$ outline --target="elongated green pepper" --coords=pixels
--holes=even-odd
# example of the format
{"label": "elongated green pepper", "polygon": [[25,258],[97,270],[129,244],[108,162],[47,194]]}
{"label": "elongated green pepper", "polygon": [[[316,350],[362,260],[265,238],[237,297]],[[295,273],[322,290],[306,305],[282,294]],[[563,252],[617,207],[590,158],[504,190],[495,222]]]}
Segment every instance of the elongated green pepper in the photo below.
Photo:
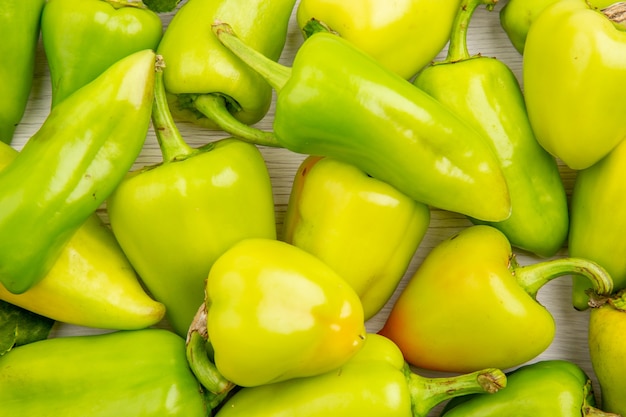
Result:
{"label": "elongated green pepper", "polygon": [[370,177],[353,166],[329,158],[309,157],[302,162],[295,177],[284,221],[283,240],[314,254],[330,266],[355,289],[362,301],[366,321],[380,311],[396,289],[427,230],[430,220],[430,211],[428,207],[413,200],[387,184]]}
{"label": "elongated green pepper", "polygon": [[[157,51],[167,63],[164,82],[168,93],[172,112],[176,118],[192,122],[205,127],[215,128],[233,119],[240,121],[245,125],[256,123],[264,117],[269,109],[272,97],[271,87],[264,79],[228,51],[211,33],[211,25],[215,20],[228,21],[255,50],[272,60],[279,59],[286,40],[288,23],[296,0],[190,0],[178,10],[166,29]],[[236,137],[238,132],[232,132]]]}
{"label": "elongated green pepper", "polygon": [[269,173],[261,153],[254,145],[232,138],[220,140],[194,150],[185,143],[170,114],[163,86],[163,72],[157,71],[153,117],[156,134],[163,154],[163,162],[157,165],[145,167],[131,173],[120,183],[107,202],[107,209],[112,229],[130,261],[154,297],[166,305],[168,318],[178,334],[185,335],[199,306],[204,300],[204,283],[214,261],[233,244],[245,238],[259,237],[276,239],[276,231],[273,198]]}
{"label": "elongated green pepper", "polygon": [[481,392],[494,393],[507,385],[506,376],[499,370],[491,368],[468,374],[444,378],[426,378],[410,371],[398,348],[388,339],[376,334],[369,334],[363,347],[353,358],[340,368],[318,376],[293,380],[240,390],[221,407],[216,417],[234,417],[238,416],[263,417],[290,415],[313,417],[328,415],[343,417],[364,416],[409,417],[424,417],[438,404],[451,398]]}
{"label": "elongated green pepper", "polygon": [[482,4],[491,10],[498,0],[463,0],[454,23],[446,59],[435,63],[418,74],[414,82],[419,87],[468,121],[472,126],[491,142],[499,159],[509,190],[512,210],[509,218],[501,222],[487,223],[502,231],[514,246],[545,257],[553,256],[562,246],[567,236],[569,219],[566,192],[560,176],[556,160],[536,140],[529,121],[522,92],[516,77],[507,65],[497,59],[478,54],[473,56],[469,54],[466,37],[471,17],[478,6]]}
{"label": "elongated green pepper", "polygon": [[0,142],[11,143],[15,129],[25,112],[32,86],[35,64],[36,48],[40,32],[40,20],[45,0],[5,0],[0,9],[0,54],[1,58],[0,63],[0,105]]}
{"label": "elongated green pepper", "polygon": [[327,33],[317,33],[307,39],[299,49],[291,68],[283,66],[258,54],[239,39],[227,24],[214,25],[214,32],[225,45],[266,78],[278,93],[272,134],[264,131],[246,138],[251,141],[285,148],[298,153],[327,156],[353,165],[375,178],[388,183],[415,200],[442,209],[454,211],[484,220],[500,221],[510,216],[510,203],[507,186],[495,155],[485,139],[460,118],[427,94],[384,67],[340,37]]}
{"label": "elongated green pepper", "polygon": [[189,369],[186,359],[184,339],[171,332],[159,329],[131,330],[98,335],[69,337],[44,340],[15,348],[0,358],[0,417],[64,416],[69,417],[165,417],[205,417],[211,414],[204,401],[201,387]]}
{"label": "elongated green pepper", "polygon": [[63,247],[79,227],[103,202],[126,174],[141,151],[148,130],[153,99],[155,56],[154,51],[146,50],[131,55],[119,61],[95,80],[69,97],[53,109],[39,130],[28,141],[12,164],[0,174],[0,282],[12,293],[23,293],[46,275],[58,257]]}
{"label": "elongated green pepper", "polygon": [[511,416],[539,416],[544,415],[552,417],[620,417],[615,414],[605,412],[595,407],[596,404],[591,380],[581,367],[574,363],[563,360],[546,360],[522,366],[511,372],[507,373],[507,388],[491,395],[475,394],[452,399],[445,407],[441,415],[443,417],[488,417]]}
{"label": "elongated green pepper", "polygon": [[144,49],[156,49],[163,33],[162,22],[158,15],[150,10],[139,0],[48,0],[44,8],[41,26],[42,40],[50,71],[53,107],[66,98],[79,88],[92,81],[110,66],[124,57]]}

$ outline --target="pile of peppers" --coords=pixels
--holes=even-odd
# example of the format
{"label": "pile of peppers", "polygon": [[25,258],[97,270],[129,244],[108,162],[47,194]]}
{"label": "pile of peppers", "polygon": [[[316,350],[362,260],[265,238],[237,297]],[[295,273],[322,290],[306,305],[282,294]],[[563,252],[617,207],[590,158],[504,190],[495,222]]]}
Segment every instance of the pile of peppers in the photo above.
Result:
{"label": "pile of peppers", "polygon": [[[400,0],[5,0],[0,12],[0,196],[0,300],[12,309],[23,309],[43,319],[88,329],[92,334],[70,337],[40,334],[19,345],[0,344],[0,416],[117,416],[343,416],[442,417],[547,415],[625,417],[626,247],[626,187],[621,179],[626,158],[626,103],[611,98],[626,96],[626,2],[602,0]],[[571,293],[561,295],[575,314],[589,314],[587,344],[592,374],[570,358],[544,360],[541,355],[552,345],[558,323],[537,296],[543,286],[560,277],[571,281]],[[472,16],[481,7],[500,25],[512,51],[524,58],[520,79],[502,60],[469,49]],[[29,98],[42,88],[34,83],[37,70],[50,74],[45,120],[24,143],[13,141],[29,114]],[[277,200],[274,178],[286,174],[266,157],[276,151],[298,162],[285,203]],[[13,340],[31,324],[0,315],[0,339]],[[461,227],[451,235],[436,234],[442,211],[455,215]],[[152,137],[159,147],[158,163],[145,163],[142,157]],[[563,179],[563,168],[577,174],[570,194]],[[296,37],[294,61],[280,60]],[[520,265],[520,253],[534,260]]]}

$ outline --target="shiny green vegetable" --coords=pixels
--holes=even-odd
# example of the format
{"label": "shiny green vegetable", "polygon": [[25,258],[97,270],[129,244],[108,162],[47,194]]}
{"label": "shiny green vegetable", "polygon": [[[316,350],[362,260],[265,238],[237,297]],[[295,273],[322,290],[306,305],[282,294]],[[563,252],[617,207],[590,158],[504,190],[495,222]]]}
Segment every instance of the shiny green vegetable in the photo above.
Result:
{"label": "shiny green vegetable", "polygon": [[396,289],[426,232],[430,221],[430,211],[428,207],[416,202],[387,184],[370,177],[353,166],[329,158],[309,157],[302,162],[293,181],[292,190],[283,224],[283,240],[312,253],[330,266],[354,288],[362,301],[366,321],[380,311]]}
{"label": "shiny green vegetable", "polygon": [[39,130],[30,138],[14,161],[0,175],[0,282],[12,293],[22,293],[41,280],[50,270],[65,245],[79,227],[102,204],[128,171],[141,151],[148,130],[153,99],[155,56],[154,51],[146,50],[138,52],[120,60],[95,80],[69,97],[53,109]]}
{"label": "shiny green vegetable", "polygon": [[436,207],[469,215],[484,220],[501,221],[511,215],[508,189],[495,154],[485,139],[460,118],[430,96],[387,69],[343,39],[329,33],[317,33],[306,40],[297,52],[292,68],[283,66],[258,54],[239,39],[227,24],[214,25],[214,32],[225,45],[264,76],[278,93],[272,133],[258,132],[245,138],[256,143],[283,147],[297,153],[326,156],[351,164],[377,179],[386,182],[416,201]]}
{"label": "shiny green vegetable", "polygon": [[155,298],[165,304],[169,321],[179,335],[186,335],[195,313],[204,300],[205,281],[214,261],[235,243],[245,238],[276,238],[276,225],[272,189],[268,171],[260,151],[253,145],[232,138],[224,139],[193,149],[185,143],[169,112],[162,81],[163,73],[158,70],[156,78],[153,124],[163,155],[163,162],[156,165],[144,167],[129,174],[118,186],[107,201],[107,210],[113,232],[134,268]]}
{"label": "shiny green vegetable", "polygon": [[481,392],[495,393],[507,385],[506,376],[499,370],[491,368],[467,374],[443,378],[426,378],[410,371],[398,348],[388,339],[376,334],[368,334],[364,347],[342,367],[318,376],[298,379],[240,390],[222,406],[216,417],[275,417],[289,415],[305,417],[317,417],[327,415],[342,417],[365,416],[380,417],[424,417],[438,404],[451,398]]}
{"label": "shiny green vegetable", "polygon": [[441,415],[443,417],[495,417],[504,416],[527,417],[544,416],[557,417],[619,417],[618,415],[606,413],[595,407],[595,399],[591,380],[581,367],[574,363],[564,360],[545,360],[522,366],[507,374],[507,388],[491,395],[475,394],[452,399],[445,407]]}
{"label": "shiny green vegetable", "polygon": [[[228,51],[211,33],[211,25],[216,21],[228,21],[255,50],[272,60],[279,58],[285,44],[289,19],[296,0],[189,0],[178,10],[169,24],[158,47],[158,53],[163,56],[167,66],[165,70],[164,80],[173,115],[177,118],[210,128],[217,128],[233,120],[241,121],[243,126],[254,124],[263,118],[269,110],[272,98],[271,88],[265,80]],[[239,136],[238,132],[230,132],[235,136]]]}
{"label": "shiny green vegetable", "polygon": [[49,66],[52,91],[52,107],[56,105],[81,87],[92,81],[111,65],[132,53],[146,49],[156,50],[162,34],[162,22],[158,15],[150,10],[139,0],[47,0],[42,16],[41,30],[43,44]]}
{"label": "shiny green vegetable", "polygon": [[491,143],[499,159],[509,190],[512,210],[509,218],[501,222],[490,222],[486,223],[502,231],[514,246],[545,257],[553,256],[562,246],[567,237],[569,222],[567,198],[555,158],[541,147],[535,137],[529,121],[521,88],[514,74],[508,66],[498,59],[478,54],[470,56],[466,38],[472,15],[479,4],[491,9],[497,4],[497,0],[463,0],[454,23],[446,59],[435,63],[419,73],[413,83],[466,120]]}
{"label": "shiny green vegetable", "polygon": [[13,417],[60,416],[67,417],[204,417],[210,415],[204,400],[201,388],[188,367],[185,355],[185,343],[182,338],[169,331],[158,329],[133,330],[105,334],[48,339],[15,348],[0,358],[0,417]]}
{"label": "shiny green vegetable", "polygon": [[35,68],[36,48],[40,33],[40,18],[46,0],[4,0],[0,8],[0,54],[1,58],[0,63],[0,101],[0,142],[11,143],[16,127],[21,120],[25,112],[31,90]]}

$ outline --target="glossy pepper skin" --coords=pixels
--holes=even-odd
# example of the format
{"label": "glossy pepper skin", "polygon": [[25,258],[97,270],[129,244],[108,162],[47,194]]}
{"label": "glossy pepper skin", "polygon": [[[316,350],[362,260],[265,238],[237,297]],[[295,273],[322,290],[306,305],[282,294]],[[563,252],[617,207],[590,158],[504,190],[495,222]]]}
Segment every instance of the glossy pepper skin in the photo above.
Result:
{"label": "glossy pepper skin", "polygon": [[384,0],[350,1],[334,0],[301,0],[298,5],[296,22],[303,31],[310,19],[316,19],[394,72],[406,79],[413,77],[417,72],[429,64],[445,46],[448,41],[452,24],[461,0],[404,0],[391,2]]}
{"label": "glossy pepper skin", "polygon": [[189,369],[186,361],[184,340],[170,331],[158,329],[131,330],[105,334],[48,339],[15,348],[0,358],[0,416],[6,417],[19,415],[25,417],[52,415],[68,417],[90,416],[97,417],[113,416],[126,417],[204,417],[210,415],[205,404],[200,386]]}
{"label": "glossy pepper skin", "polygon": [[506,376],[498,369],[485,369],[472,374],[461,375],[448,378],[426,378],[411,372],[397,347],[388,339],[376,334],[368,334],[364,347],[344,365],[336,370],[317,376],[287,381],[240,390],[221,407],[216,417],[235,417],[239,416],[262,417],[293,415],[310,417],[328,415],[347,417],[358,416],[425,417],[437,404],[454,397],[479,392],[495,392],[506,386]]}
{"label": "glossy pepper skin", "polygon": [[163,162],[157,165],[145,167],[129,174],[118,186],[107,201],[107,209],[112,230],[131,263],[153,296],[167,306],[167,317],[178,334],[185,335],[198,308],[204,300],[204,283],[214,261],[232,245],[242,239],[251,237],[276,238],[276,230],[272,189],[268,171],[261,153],[255,146],[233,138],[223,139],[193,150],[185,143],[169,112],[162,82],[163,73],[159,71],[156,76],[155,99],[153,115],[155,130],[163,155]]}
{"label": "glossy pepper skin", "polygon": [[[548,6],[561,0],[510,0],[500,9],[499,17],[501,25],[512,44],[520,54],[523,54],[524,47],[529,28],[540,13]],[[615,3],[615,0],[593,0],[587,2],[596,8],[601,9]]]}
{"label": "glossy pepper skin", "polygon": [[219,39],[238,56],[266,77],[277,92],[276,112],[271,136],[261,133],[247,140],[285,148],[297,153],[326,156],[355,166],[370,175],[393,186],[403,193],[421,203],[487,220],[505,220],[510,214],[510,202],[507,187],[495,154],[483,138],[464,121],[424,92],[384,67],[340,37],[329,33],[320,32],[308,38],[299,49],[291,68],[266,59],[241,42],[226,23],[213,28]]}
{"label": "glossy pepper skin", "polygon": [[522,366],[507,374],[507,388],[491,395],[475,394],[452,399],[445,407],[441,415],[443,417],[470,417],[523,416],[582,417],[601,416],[608,417],[617,415],[606,413],[595,407],[595,400],[591,381],[583,369],[573,362],[562,360],[545,360]]}
{"label": "glossy pepper skin", "polygon": [[609,19],[604,13],[613,13],[607,8],[602,13],[581,0],[562,0],[545,8],[531,26],[525,43],[523,67],[524,93],[530,121],[538,141],[548,151],[574,170],[585,169],[599,161],[626,137],[626,125],[623,118],[626,113],[626,103],[616,98],[626,95],[626,85],[622,82],[626,76],[626,29],[617,23],[619,15],[623,16],[626,8],[623,3],[617,3],[617,10],[611,9],[616,16]]}
{"label": "glossy pepper skin", "polygon": [[[577,173],[572,193],[570,206],[571,217],[570,232],[568,240],[568,250],[570,255],[590,259],[602,265],[610,274],[614,283],[614,290],[620,290],[626,287],[626,243],[621,232],[626,226],[626,185],[623,180],[626,157],[626,142],[622,141],[608,156],[592,166]],[[580,310],[588,308],[589,296],[585,293],[589,283],[582,277],[573,276],[573,306]]]}
{"label": "glossy pepper skin", "polygon": [[514,74],[507,65],[498,59],[478,54],[470,56],[466,38],[472,15],[480,4],[492,9],[498,0],[463,0],[453,25],[446,59],[435,63],[421,71],[414,81],[415,85],[423,90],[466,120],[491,143],[499,159],[508,186],[512,208],[510,217],[504,221],[487,223],[503,232],[514,246],[544,257],[553,256],[561,248],[567,237],[569,221],[567,198],[556,161],[553,156],[540,146],[530,125],[521,88]]}
{"label": "glossy pepper skin", "polygon": [[141,151],[148,130],[153,99],[155,58],[154,51],[144,50],[120,60],[94,81],[78,91],[53,109],[39,130],[30,138],[14,161],[0,175],[0,278],[0,282],[12,293],[22,293],[38,282],[48,273],[64,246],[78,228],[104,201],[128,171]]}
{"label": "glossy pepper skin", "polygon": [[35,66],[36,50],[40,32],[40,20],[45,0],[4,0],[0,12],[0,57],[0,77],[3,81],[0,85],[0,142],[11,144],[16,127],[23,117],[31,90]]}
{"label": "glossy pepper skin", "polygon": [[626,384],[624,377],[625,368],[624,355],[626,355],[624,336],[626,332],[626,290],[620,290],[607,299],[597,300],[590,312],[588,331],[588,337],[589,353],[592,366],[600,386],[602,408],[608,412],[617,413],[621,415],[626,415],[626,399],[624,395]]}
{"label": "glossy pepper skin", "polygon": [[358,294],[363,305],[366,321],[378,313],[391,296],[405,273],[428,228],[430,220],[430,211],[428,207],[411,199],[387,184],[370,177],[353,166],[332,159],[310,156],[302,162],[294,179],[283,227],[283,240],[312,253],[334,269]]}
{"label": "glossy pepper skin", "polygon": [[438,244],[427,256],[401,293],[380,333],[396,342],[410,364],[427,369],[449,372],[466,372],[490,366],[505,369],[520,365],[542,353],[554,339],[555,324],[551,313],[536,300],[536,294],[543,285],[557,277],[573,274],[583,274],[593,282],[593,290],[601,294],[609,294],[612,290],[612,281],[604,269],[591,261],[573,258],[560,258],[523,266],[517,265],[508,240],[500,231],[490,226],[476,225],[465,229]]}
{"label": "glossy pepper skin", "polygon": [[158,15],[150,10],[139,0],[48,0],[44,8],[41,26],[42,40],[49,67],[52,91],[52,99],[51,106],[55,106],[78,89],[92,81],[111,65],[132,53],[146,49],[156,50],[162,34],[162,22]]}
{"label": "glossy pepper skin", "polygon": [[220,127],[223,119],[236,119],[246,125],[254,124],[263,118],[269,109],[272,98],[271,88],[265,80],[222,46],[211,32],[211,25],[217,20],[230,22],[247,42],[256,50],[272,60],[279,59],[286,40],[288,24],[296,0],[190,0],[178,10],[169,24],[158,47],[158,53],[163,56],[167,64],[165,71],[165,87],[170,96],[171,111],[177,119],[185,120],[210,128]]}
{"label": "glossy pepper skin", "polygon": [[206,331],[214,352],[214,363],[220,374],[234,384],[244,387],[256,386],[295,378],[322,374],[339,367],[362,348],[365,337],[362,306],[356,293],[337,273],[316,257],[292,245],[273,239],[245,239],[235,244],[216,260],[208,276],[206,286]]}

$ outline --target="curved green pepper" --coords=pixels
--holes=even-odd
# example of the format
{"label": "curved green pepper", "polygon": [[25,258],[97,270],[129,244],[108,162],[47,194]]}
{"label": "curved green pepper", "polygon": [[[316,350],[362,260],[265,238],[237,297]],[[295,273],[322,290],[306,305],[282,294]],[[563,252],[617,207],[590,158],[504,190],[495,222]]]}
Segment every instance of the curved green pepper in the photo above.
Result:
{"label": "curved green pepper", "polygon": [[606,299],[595,299],[589,316],[588,339],[589,353],[592,367],[600,386],[602,408],[607,411],[626,415],[626,398],[624,394],[626,390],[626,381],[624,377],[626,370],[624,358],[626,354],[624,335],[626,335],[626,290],[621,290]]}
{"label": "curved green pepper", "polygon": [[494,393],[507,385],[506,376],[499,370],[491,368],[464,375],[442,378],[426,378],[411,372],[397,347],[388,338],[369,333],[362,349],[340,368],[318,376],[303,378],[250,388],[243,388],[222,405],[215,417],[264,417],[288,415],[315,417],[326,415],[351,417],[356,416],[413,417],[425,417],[437,404],[454,397],[480,392]]}
{"label": "curved green pepper", "polygon": [[[561,0],[509,0],[500,11],[499,18],[502,27],[513,45],[520,54],[523,54],[526,38],[530,27],[540,13],[548,6]],[[588,3],[599,9],[604,8],[615,3],[615,0],[588,0]]]}
{"label": "curved green pepper", "polygon": [[167,316],[177,333],[185,335],[198,308],[204,300],[204,283],[214,261],[232,245],[242,239],[255,237],[276,238],[276,226],[271,182],[263,157],[255,146],[232,138],[220,140],[194,150],[184,142],[169,112],[162,81],[163,73],[158,70],[156,78],[153,124],[163,155],[163,162],[157,165],[145,167],[129,174],[118,186],[107,201],[107,211],[113,232],[130,261],[153,296],[167,306]]}
{"label": "curved green pepper", "polygon": [[514,246],[545,257],[553,256],[562,246],[567,237],[569,222],[567,197],[556,160],[539,145],[530,125],[521,88],[513,72],[500,60],[478,54],[471,57],[468,51],[466,37],[471,18],[478,5],[483,4],[492,9],[498,0],[463,0],[452,29],[447,58],[426,68],[418,74],[413,83],[466,120],[492,144],[499,159],[508,186],[512,208],[510,217],[504,221],[487,223],[503,232]]}
{"label": "curved green pepper", "polygon": [[611,417],[620,417],[614,414],[606,413],[595,407],[595,400],[591,381],[586,373],[577,364],[564,360],[546,360],[522,366],[511,372],[507,373],[507,388],[491,395],[475,394],[452,399],[445,407],[441,415],[443,417],[488,417],[513,416],[537,416],[544,415],[552,417]]}
{"label": "curved green pepper", "polygon": [[395,303],[386,323],[380,332],[397,343],[409,363],[422,368],[450,372],[465,372],[492,366],[505,369],[520,365],[542,353],[553,341],[555,333],[555,322],[549,311],[536,300],[536,295],[543,285],[558,277],[573,274],[584,274],[593,284],[593,290],[600,294],[609,294],[612,290],[612,281],[605,270],[591,261],[577,258],[560,258],[523,266],[517,264],[508,241],[502,232],[490,226],[476,225],[465,229],[438,244],[428,255],[411,278]]}
{"label": "curved green pepper", "polygon": [[626,124],[624,118],[626,102],[620,98],[626,96],[626,85],[623,81],[626,77],[626,28],[622,25],[626,10],[626,3],[616,3],[614,7],[598,11],[582,0],[561,0],[544,9],[531,26],[525,43],[523,69],[523,80],[526,104],[531,125],[540,144],[548,151],[574,170],[584,169],[598,162],[626,137]]}
{"label": "curved green pepper", "polygon": [[135,52],[146,49],[156,49],[163,33],[162,23],[158,15],[150,10],[139,0],[47,0],[42,16],[41,30],[43,44],[49,66],[52,90],[52,107],[56,105],[81,87],[92,81],[114,63]]}
{"label": "curved green pepper", "polygon": [[0,79],[4,81],[0,82],[0,142],[11,143],[16,127],[23,117],[28,101],[32,86],[35,65],[36,49],[40,32],[40,19],[46,0],[4,0],[0,10],[0,57]]}
{"label": "curved green pepper", "polygon": [[210,128],[221,126],[223,120],[237,119],[246,125],[254,124],[263,118],[269,110],[272,98],[271,88],[265,80],[228,51],[211,33],[211,26],[216,20],[229,21],[253,48],[270,59],[277,60],[282,52],[286,40],[288,23],[296,0],[189,0],[176,13],[166,29],[157,51],[167,63],[164,78],[165,86],[168,93],[172,114],[177,118]]}
{"label": "curved green pepper", "polygon": [[212,393],[221,394],[223,389],[232,389],[233,384],[244,387],[256,386],[301,377],[318,375],[340,367],[362,348],[365,336],[362,306],[356,293],[334,270],[313,255],[292,245],[277,240],[256,238],[243,240],[235,244],[216,260],[207,277],[205,306],[201,307],[188,335],[189,347],[195,350],[196,342],[206,338],[215,354],[212,362],[220,376],[229,382],[221,388],[215,388],[204,379],[205,363],[198,363],[194,357],[202,357],[202,350],[190,356],[189,362],[203,385]]}
{"label": "curved green pepper", "polygon": [[[592,166],[577,173],[570,202],[571,218],[568,250],[571,256],[587,258],[601,264],[610,274],[614,283],[614,290],[620,290],[626,287],[626,263],[623,259],[626,255],[626,243],[622,232],[626,226],[626,184],[623,179],[625,174],[624,169],[626,165],[626,142],[622,141],[607,157]],[[573,276],[573,306],[580,310],[588,308],[589,297],[586,293],[588,282],[585,278]]]}
{"label": "curved green pepper", "polygon": [[460,0],[408,0],[389,2],[374,0],[365,1],[327,0],[300,0],[297,10],[297,23],[306,35],[306,25],[312,18],[320,21],[342,37],[373,57],[384,66],[407,80],[432,61],[447,44],[455,14],[460,4]]}
{"label": "curved green pepper", "polygon": [[87,218],[95,212],[126,174],[141,151],[148,131],[153,98],[155,58],[154,51],[146,50],[131,55],[117,62],[95,80],[69,97],[52,110],[42,126],[28,141],[14,161],[0,175],[0,281],[11,293],[23,293],[46,275],[73,234]]}
{"label": "curved green pepper", "polygon": [[283,224],[283,240],[314,254],[330,266],[354,288],[362,301],[366,321],[379,312],[392,295],[407,269],[428,228],[431,213],[428,207],[411,199],[387,184],[370,177],[353,166],[329,158],[307,157],[300,166],[293,181],[292,190]]}
{"label": "curved green pepper", "polygon": [[243,43],[227,24],[214,25],[214,31],[225,45],[265,77],[278,93],[272,133],[260,132],[245,139],[259,143],[283,147],[298,153],[327,156],[353,165],[370,175],[393,186],[408,196],[422,203],[472,216],[480,219],[497,221],[506,219],[510,213],[510,202],[507,187],[496,157],[486,140],[460,118],[424,92],[384,67],[340,37],[327,33],[317,33],[306,40],[297,52],[292,69],[265,58]]}
{"label": "curved green pepper", "polygon": [[204,400],[200,386],[190,370],[186,361],[184,340],[170,331],[158,329],[133,330],[105,334],[48,339],[15,348],[0,358],[0,417],[57,415],[67,417],[126,417],[205,417],[210,415]]}

